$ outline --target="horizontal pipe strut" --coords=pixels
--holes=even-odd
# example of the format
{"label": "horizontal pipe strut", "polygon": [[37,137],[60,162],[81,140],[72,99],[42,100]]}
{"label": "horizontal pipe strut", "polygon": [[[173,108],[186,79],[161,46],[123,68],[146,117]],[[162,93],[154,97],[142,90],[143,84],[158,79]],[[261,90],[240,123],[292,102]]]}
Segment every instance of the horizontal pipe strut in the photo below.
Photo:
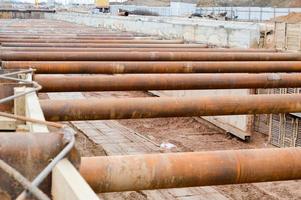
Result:
{"label": "horizontal pipe strut", "polygon": [[87,39],[89,40],[81,39],[0,39],[0,43],[10,43],[8,42],[17,43],[65,43],[101,43],[99,44],[108,43],[121,43],[132,44],[130,43],[137,44],[179,44],[183,43],[183,40],[166,40],[146,39],[124,39],[120,38],[122,39]]}
{"label": "horizontal pipe strut", "polygon": [[20,38],[22,37],[13,37],[15,38],[9,37],[4,37],[0,36],[0,43],[3,42],[11,42],[16,43],[14,42],[35,43],[44,43],[42,42],[50,43],[54,42],[55,43],[59,42],[60,43],[70,43],[74,41],[76,41],[76,43],[81,43],[86,41],[90,42],[93,41],[112,40],[148,40],[146,41],[153,40],[161,40],[157,37],[150,37],[152,36],[143,37],[127,36],[129,37],[121,36],[123,37],[111,35],[113,36],[92,37],[81,37],[83,36],[71,37],[66,36],[62,37],[54,36],[35,37],[31,36],[32,37],[27,36]]}
{"label": "horizontal pipe strut", "polygon": [[1,52],[0,59],[10,61],[301,61],[301,53],[244,53],[234,52],[230,53],[226,52]]}
{"label": "horizontal pipe strut", "polygon": [[135,155],[125,156],[83,157],[80,169],[80,173],[96,193],[105,192],[136,191],[141,190],[171,188],[233,184],[290,180],[301,179],[301,148],[278,148],[276,149],[263,149],[241,150],[183,153]]}
{"label": "horizontal pipe strut", "polygon": [[50,121],[66,121],[89,120],[120,119],[150,118],[171,117],[213,116],[220,115],[260,114],[268,114],[301,112],[301,94],[291,94],[287,95],[268,95],[228,96],[211,96],[172,98],[168,97],[136,98],[117,99],[113,98],[99,99],[65,100],[39,100],[46,119]]}
{"label": "horizontal pipe strut", "polygon": [[42,86],[42,90],[39,92],[63,92],[86,91],[121,91],[140,90],[144,91],[149,90],[183,90],[206,89],[231,89],[254,88],[296,88],[301,87],[301,76],[299,73],[289,74],[279,74],[273,73],[271,74],[150,74],[128,75],[89,75],[85,76],[79,75],[75,76],[55,75],[35,75],[34,80]]}
{"label": "horizontal pipe strut", "polygon": [[91,74],[96,74],[139,73],[252,73],[275,72],[301,72],[301,61],[272,61],[258,62],[254,61],[248,62],[179,62],[108,62],[79,61],[81,62],[63,61],[2,61],[2,67],[6,69],[16,69],[33,68],[37,70],[36,73],[47,74],[47,73],[52,74],[82,74],[86,73]]}
{"label": "horizontal pipe strut", "polygon": [[4,52],[7,51],[17,51],[17,52],[21,51],[40,52],[38,51],[53,52],[100,52],[105,51],[110,52],[135,51],[141,52],[142,51],[159,52],[163,51],[172,52],[176,51],[181,52],[247,52],[278,52],[275,50],[271,49],[238,49],[216,48],[203,48],[205,47],[197,48],[194,47],[190,48],[183,47],[181,48],[159,48],[161,47],[155,48],[121,48],[123,47],[115,48],[83,48],[77,47],[79,48],[65,47],[2,47],[1,46],[0,51]]}
{"label": "horizontal pipe strut", "polygon": [[32,34],[34,35],[27,34],[9,35],[1,34],[0,32],[0,40],[3,39],[97,39],[108,38],[108,37],[113,39],[116,38],[135,38],[137,37],[142,39],[146,38],[144,39],[150,38],[149,36],[141,35],[128,34],[108,33],[97,35],[87,35],[67,34],[47,34],[49,35],[42,34],[38,35]]}
{"label": "horizontal pipe strut", "polygon": [[199,48],[208,47],[208,45],[202,44],[124,44],[108,43],[104,44],[84,43],[2,43],[1,46],[4,47],[52,47],[56,48],[63,47],[76,48],[74,47],[81,48],[130,48]]}

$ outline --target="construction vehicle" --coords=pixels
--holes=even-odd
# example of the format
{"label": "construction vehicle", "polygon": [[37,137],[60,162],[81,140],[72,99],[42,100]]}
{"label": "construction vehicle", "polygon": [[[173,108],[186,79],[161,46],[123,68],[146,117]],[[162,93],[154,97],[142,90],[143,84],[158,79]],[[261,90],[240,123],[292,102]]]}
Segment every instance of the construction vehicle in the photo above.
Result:
{"label": "construction vehicle", "polygon": [[110,5],[109,0],[95,0],[96,9],[100,10],[98,11],[104,13],[109,13],[110,9]]}
{"label": "construction vehicle", "polygon": [[35,5],[38,9],[39,5],[39,0],[35,0]]}

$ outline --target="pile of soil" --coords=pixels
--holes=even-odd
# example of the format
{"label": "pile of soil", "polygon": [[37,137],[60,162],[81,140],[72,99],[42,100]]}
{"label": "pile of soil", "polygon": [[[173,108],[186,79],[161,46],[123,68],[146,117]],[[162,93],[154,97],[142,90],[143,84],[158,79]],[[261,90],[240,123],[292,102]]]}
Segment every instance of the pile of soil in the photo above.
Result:
{"label": "pile of soil", "polygon": [[[203,7],[208,6],[208,7],[215,6],[241,6],[246,7],[250,6],[257,7],[300,7],[301,5],[301,0],[184,0],[181,2],[193,3],[197,3],[199,7]],[[123,4],[137,5],[156,6],[167,6],[170,4],[170,0],[128,0],[128,1]]]}
{"label": "pile of soil", "polygon": [[199,0],[198,6],[226,6],[234,6],[253,7],[299,7],[301,3],[301,0]]}
{"label": "pile of soil", "polygon": [[301,22],[301,13],[291,12],[293,13],[288,14],[290,15],[282,16],[275,18],[275,21],[280,22],[296,23]]}

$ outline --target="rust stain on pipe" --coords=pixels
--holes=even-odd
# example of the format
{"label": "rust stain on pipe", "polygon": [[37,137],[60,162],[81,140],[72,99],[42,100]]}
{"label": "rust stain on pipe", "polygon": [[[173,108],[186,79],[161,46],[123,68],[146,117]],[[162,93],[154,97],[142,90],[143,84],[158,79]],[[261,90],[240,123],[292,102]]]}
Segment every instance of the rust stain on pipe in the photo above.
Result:
{"label": "rust stain on pipe", "polygon": [[151,90],[183,90],[206,89],[231,89],[254,88],[296,88],[301,87],[301,76],[299,73],[289,74],[280,74],[272,73],[270,74],[150,74],[128,75],[89,75],[85,76],[79,75],[75,76],[55,75],[35,75],[34,80],[42,86],[42,90],[39,92],[63,92],[86,91],[127,91],[140,90],[144,91]]}
{"label": "rust stain on pipe", "polygon": [[[64,145],[63,141],[62,134],[56,133],[0,133],[0,156],[3,160],[16,169],[27,178],[32,181],[48,164],[51,159],[52,159],[63,149]],[[0,170],[0,187],[9,193],[14,200],[20,192],[24,189],[12,179],[7,174]],[[45,192],[49,193],[51,185],[50,178],[49,176],[44,182],[41,187]]]}
{"label": "rust stain on pipe", "polygon": [[96,74],[139,73],[251,73],[274,72],[301,72],[301,61],[273,61],[259,62],[255,61],[245,62],[176,62],[107,62],[79,61],[80,62],[65,61],[2,61],[2,67],[5,69],[24,69],[33,68],[37,70],[36,73],[47,74],[85,74],[83,73],[92,74]]}
{"label": "rust stain on pipe", "polygon": [[290,94],[288,95],[268,95],[228,96],[212,96],[173,98],[168,97],[139,98],[125,98],[121,99],[111,98],[101,99],[67,100],[41,100],[40,103],[46,119],[50,121],[66,121],[89,120],[120,119],[150,118],[171,117],[211,116],[222,115],[260,114],[286,113],[301,112],[301,94]]}
{"label": "rust stain on pipe", "polygon": [[83,157],[80,172],[88,183],[97,193],[104,192],[136,191],[141,190],[171,188],[233,184],[290,180],[301,179],[301,148],[279,148],[275,149],[261,149],[220,151],[206,152],[183,153],[165,154],[157,154],[122,156],[96,157]]}
{"label": "rust stain on pipe", "polygon": [[225,52],[1,52],[0,59],[10,61],[301,61],[301,53],[247,53],[231,52],[233,53]]}

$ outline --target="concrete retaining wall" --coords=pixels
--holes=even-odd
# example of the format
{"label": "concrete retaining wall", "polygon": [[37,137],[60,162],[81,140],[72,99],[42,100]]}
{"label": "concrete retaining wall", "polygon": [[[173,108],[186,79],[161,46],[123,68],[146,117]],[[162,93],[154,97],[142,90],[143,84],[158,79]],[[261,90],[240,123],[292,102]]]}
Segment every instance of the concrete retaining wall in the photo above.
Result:
{"label": "concrete retaining wall", "polygon": [[246,48],[258,46],[260,35],[260,24],[248,22],[235,22],[225,21],[205,20],[170,17],[156,17],[134,16],[125,17],[95,14],[70,13],[66,12],[60,13],[52,14],[45,14],[46,18],[66,21],[91,26],[122,31],[128,31],[162,36],[164,38],[173,39],[178,38],[183,39],[188,42],[202,43],[220,46],[237,47]]}
{"label": "concrete retaining wall", "polygon": [[34,10],[29,9],[27,10],[9,9],[1,9],[0,7],[0,19],[40,19],[44,18],[44,14],[48,12],[49,13],[53,13],[56,11],[52,10],[38,10],[40,9]]}

